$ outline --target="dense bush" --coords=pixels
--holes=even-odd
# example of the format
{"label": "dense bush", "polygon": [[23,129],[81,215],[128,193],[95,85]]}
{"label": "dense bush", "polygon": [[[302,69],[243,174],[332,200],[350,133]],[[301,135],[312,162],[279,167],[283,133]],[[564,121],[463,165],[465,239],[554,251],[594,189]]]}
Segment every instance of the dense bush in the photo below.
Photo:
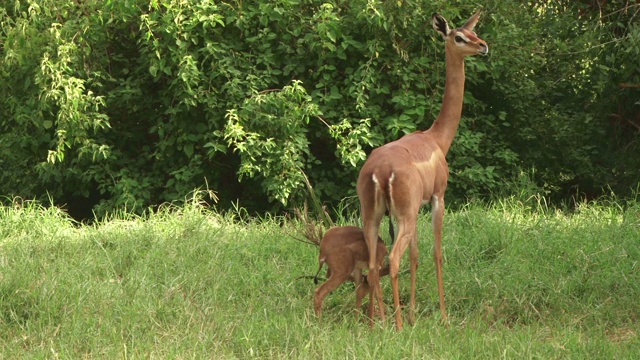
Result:
{"label": "dense bush", "polygon": [[[222,208],[237,200],[252,211],[277,211],[304,198],[304,176],[308,176],[321,198],[334,204],[353,193],[358,170],[371,148],[418,129],[427,129],[439,110],[444,82],[443,44],[429,23],[432,12],[440,12],[458,26],[477,6],[460,1],[340,1],[288,0],[215,2],[178,0],[156,1],[0,1],[0,26],[0,194],[30,198],[51,196],[58,205],[66,203],[73,215],[84,217],[124,207],[136,211],[167,201],[176,201],[198,186],[217,190]],[[477,30],[490,45],[490,57],[467,60],[467,88],[461,126],[449,156],[452,172],[449,196],[451,203],[518,190],[518,186],[545,193],[560,201],[575,193],[596,196],[610,189],[622,195],[638,183],[640,48],[639,5],[621,1],[564,1],[488,1]]]}

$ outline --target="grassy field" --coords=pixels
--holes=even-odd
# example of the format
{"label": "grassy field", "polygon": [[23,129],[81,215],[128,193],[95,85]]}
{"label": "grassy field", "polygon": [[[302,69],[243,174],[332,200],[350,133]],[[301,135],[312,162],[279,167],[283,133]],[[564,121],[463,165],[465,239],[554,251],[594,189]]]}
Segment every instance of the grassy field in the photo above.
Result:
{"label": "grassy field", "polygon": [[[313,281],[300,276],[313,274],[317,267],[317,248],[291,239],[289,235],[302,229],[299,223],[277,219],[248,220],[237,214],[220,215],[204,210],[196,204],[166,209],[142,218],[121,214],[99,224],[78,227],[56,208],[45,209],[30,202],[0,209],[0,358],[179,358],[241,358],[468,359],[472,358],[493,359],[631,359],[640,357],[640,205],[620,206],[616,202],[584,204],[569,214],[507,200],[487,206],[471,205],[445,216],[444,254],[445,287],[451,325],[441,326],[431,251],[432,238],[428,213],[420,219],[420,259],[416,325],[396,333],[392,321],[378,322],[373,330],[353,310],[354,297],[353,284],[345,284],[325,299],[323,323],[319,324],[312,311]],[[402,298],[407,302],[409,279],[405,257],[400,278]],[[387,312],[391,312],[392,298],[388,278],[382,279]]]}

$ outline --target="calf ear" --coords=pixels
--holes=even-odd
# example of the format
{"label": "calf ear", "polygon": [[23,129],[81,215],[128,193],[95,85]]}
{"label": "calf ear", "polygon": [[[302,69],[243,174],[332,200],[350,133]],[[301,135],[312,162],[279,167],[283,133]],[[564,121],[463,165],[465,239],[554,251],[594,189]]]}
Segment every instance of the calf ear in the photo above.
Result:
{"label": "calf ear", "polygon": [[442,37],[445,38],[449,35],[450,31],[451,31],[447,22],[445,18],[444,18],[440,15],[436,13],[435,12],[432,16],[432,24],[435,30],[441,33]]}

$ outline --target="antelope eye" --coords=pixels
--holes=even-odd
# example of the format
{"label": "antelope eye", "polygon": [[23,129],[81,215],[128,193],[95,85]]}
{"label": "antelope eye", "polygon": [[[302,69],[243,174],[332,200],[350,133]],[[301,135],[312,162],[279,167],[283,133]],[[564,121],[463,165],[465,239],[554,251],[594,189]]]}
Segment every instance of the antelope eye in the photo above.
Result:
{"label": "antelope eye", "polygon": [[461,36],[457,35],[456,35],[454,39],[455,39],[456,42],[461,42],[466,43],[466,42]]}

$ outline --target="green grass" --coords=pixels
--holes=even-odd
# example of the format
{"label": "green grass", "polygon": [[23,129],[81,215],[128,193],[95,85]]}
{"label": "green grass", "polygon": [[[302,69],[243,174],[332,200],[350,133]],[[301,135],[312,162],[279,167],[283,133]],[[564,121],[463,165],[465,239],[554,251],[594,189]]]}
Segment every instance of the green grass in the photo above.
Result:
{"label": "green grass", "polygon": [[[637,358],[640,353],[640,206],[633,204],[624,208],[614,202],[584,204],[569,214],[507,200],[487,206],[474,205],[446,214],[444,239],[446,296],[450,320],[448,328],[440,324],[431,248],[430,215],[420,217],[420,255],[417,324],[397,333],[390,320],[371,329],[355,314],[353,285],[345,284],[325,299],[323,324],[319,324],[312,311],[313,281],[299,276],[314,274],[317,267],[317,248],[291,239],[288,235],[300,229],[299,224],[278,219],[241,220],[240,216],[214,214],[194,204],[166,209],[143,218],[122,214],[92,226],[74,224],[59,210],[30,203],[0,208],[0,358],[274,358],[441,359],[498,358],[519,359],[538,358],[613,359]],[[402,301],[408,301],[408,265],[405,257],[400,278]],[[387,277],[382,283],[388,314],[393,301]]]}

